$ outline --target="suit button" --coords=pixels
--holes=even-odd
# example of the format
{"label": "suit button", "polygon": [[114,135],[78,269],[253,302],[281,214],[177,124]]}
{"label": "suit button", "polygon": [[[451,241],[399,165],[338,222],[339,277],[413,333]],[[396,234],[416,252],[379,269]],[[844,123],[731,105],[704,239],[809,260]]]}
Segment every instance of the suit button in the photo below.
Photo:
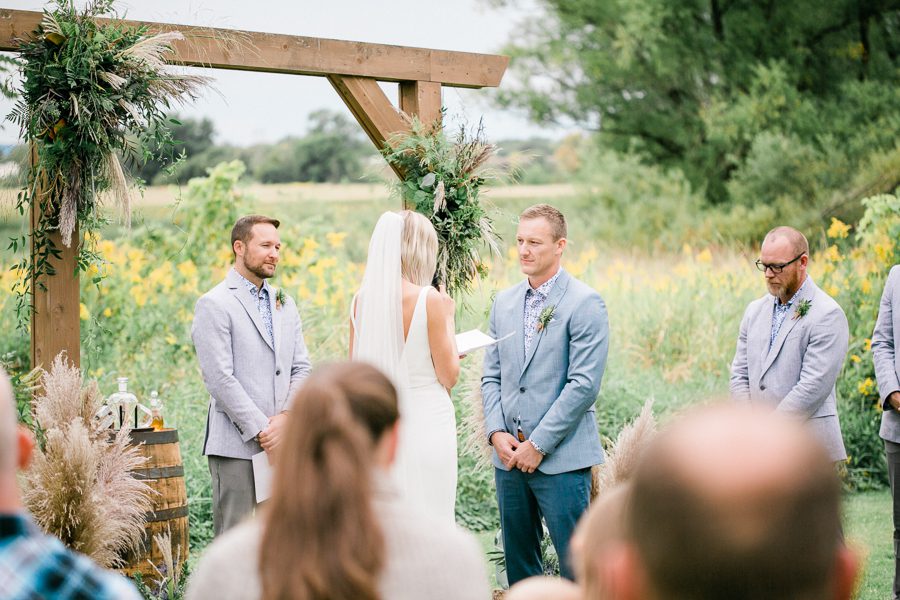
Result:
{"label": "suit button", "polygon": [[760,384],[759,389],[762,391],[764,391],[766,388],[767,387],[763,384]]}
{"label": "suit button", "polygon": [[277,369],[275,373],[277,377],[278,376],[281,374],[281,370],[279,368],[278,371]]}
{"label": "suit button", "polygon": [[520,393],[525,393],[526,389],[525,387],[520,387],[519,390]]}

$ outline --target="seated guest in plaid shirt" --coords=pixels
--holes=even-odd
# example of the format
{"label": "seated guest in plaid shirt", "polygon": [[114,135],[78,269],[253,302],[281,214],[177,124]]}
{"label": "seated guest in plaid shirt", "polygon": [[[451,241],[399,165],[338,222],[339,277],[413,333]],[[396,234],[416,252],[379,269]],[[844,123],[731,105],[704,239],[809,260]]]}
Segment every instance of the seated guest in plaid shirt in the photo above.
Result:
{"label": "seated guest in plaid shirt", "polygon": [[124,577],[101,568],[86,557],[68,549],[56,538],[43,534],[34,524],[24,510],[17,487],[16,469],[26,467],[30,459],[33,443],[29,431],[17,426],[13,408],[13,394],[7,374],[0,369],[0,596],[5,600],[140,600],[137,591]]}

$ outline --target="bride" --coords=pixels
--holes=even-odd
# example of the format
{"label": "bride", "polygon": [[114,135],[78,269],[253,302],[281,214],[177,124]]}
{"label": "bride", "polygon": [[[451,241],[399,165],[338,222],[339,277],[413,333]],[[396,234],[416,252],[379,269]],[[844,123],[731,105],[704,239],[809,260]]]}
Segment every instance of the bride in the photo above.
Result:
{"label": "bride", "polygon": [[426,216],[406,210],[399,213],[386,212],[378,220],[370,242],[365,274],[351,312],[350,357],[373,364],[391,378],[399,392],[401,425],[395,476],[399,488],[407,500],[439,518],[454,521],[457,474],[456,415],[449,394],[459,376],[459,360],[455,339],[455,303],[449,295],[430,286],[435,273],[438,242],[434,228]]}

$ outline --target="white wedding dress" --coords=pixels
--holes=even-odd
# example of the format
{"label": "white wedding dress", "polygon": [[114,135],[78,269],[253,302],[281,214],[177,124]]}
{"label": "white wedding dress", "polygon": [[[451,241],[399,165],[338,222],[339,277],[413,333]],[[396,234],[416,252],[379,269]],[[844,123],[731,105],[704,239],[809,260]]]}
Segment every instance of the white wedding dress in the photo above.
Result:
{"label": "white wedding dress", "polygon": [[454,523],[457,476],[456,426],[454,408],[447,392],[439,382],[435,372],[429,343],[426,298],[429,287],[423,287],[418,297],[406,338],[404,334],[402,302],[401,245],[403,218],[396,213],[387,212],[380,217],[370,241],[366,268],[361,288],[354,300],[350,315],[354,330],[353,359],[367,362],[379,368],[394,384],[399,394],[400,438],[393,474],[400,491],[408,501],[423,512]]}
{"label": "white wedding dress", "polygon": [[394,471],[397,484],[407,501],[441,520],[455,522],[455,505],[457,478],[457,456],[456,423],[454,408],[448,393],[438,380],[435,371],[428,339],[426,296],[429,288],[423,288],[417,301],[402,354],[401,367],[406,369],[407,385],[400,392],[400,440]]}

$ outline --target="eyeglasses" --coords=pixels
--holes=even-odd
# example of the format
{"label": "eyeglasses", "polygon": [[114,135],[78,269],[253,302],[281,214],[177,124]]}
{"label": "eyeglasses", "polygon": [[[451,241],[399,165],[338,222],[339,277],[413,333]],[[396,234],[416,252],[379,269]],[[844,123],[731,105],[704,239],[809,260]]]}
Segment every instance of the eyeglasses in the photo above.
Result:
{"label": "eyeglasses", "polygon": [[805,251],[790,261],[780,264],[767,264],[758,259],[754,262],[759,271],[764,272],[769,269],[775,274],[779,274],[782,273],[783,269],[798,260],[806,254]]}

